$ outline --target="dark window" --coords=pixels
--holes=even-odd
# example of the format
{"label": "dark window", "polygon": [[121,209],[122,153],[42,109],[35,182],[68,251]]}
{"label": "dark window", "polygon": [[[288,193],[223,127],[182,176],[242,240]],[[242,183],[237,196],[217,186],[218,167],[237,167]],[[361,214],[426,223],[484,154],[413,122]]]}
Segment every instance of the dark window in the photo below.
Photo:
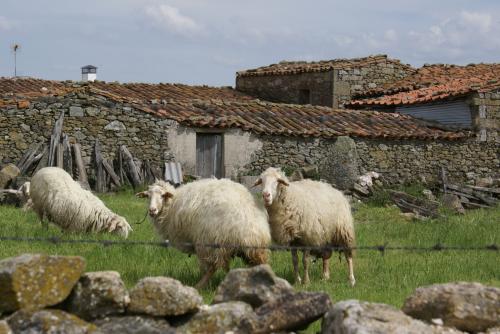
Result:
{"label": "dark window", "polygon": [[301,89],[299,92],[299,104],[310,104],[311,102],[311,93],[309,89]]}

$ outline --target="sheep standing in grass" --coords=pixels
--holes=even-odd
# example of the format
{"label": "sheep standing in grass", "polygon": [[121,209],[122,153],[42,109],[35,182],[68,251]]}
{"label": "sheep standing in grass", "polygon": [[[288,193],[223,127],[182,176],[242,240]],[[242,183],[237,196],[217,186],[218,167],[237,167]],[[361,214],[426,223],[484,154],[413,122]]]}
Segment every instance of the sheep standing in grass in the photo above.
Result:
{"label": "sheep standing in grass", "polygon": [[31,179],[30,193],[33,209],[43,223],[44,217],[64,230],[79,232],[111,232],[127,238],[128,234],[132,229],[125,219],[109,210],[102,201],[89,191],[85,190],[64,170],[56,167],[47,167],[39,170]]}
{"label": "sheep standing in grass", "polygon": [[[340,191],[323,182],[308,180],[289,182],[280,170],[271,167],[261,174],[255,185],[263,184],[262,194],[269,216],[269,222],[273,239],[278,243],[283,245],[306,246],[322,246],[345,247],[343,251],[347,260],[349,273],[349,281],[353,287],[355,283],[353,271],[352,248],[355,244],[354,226],[349,203]],[[299,274],[298,265],[298,255],[296,250],[292,250],[292,258],[295,278],[297,282],[309,283],[309,279],[307,258],[310,252],[305,250],[303,256],[304,277],[302,282]],[[312,254],[323,258],[323,279],[329,279],[329,260],[333,251],[324,250],[315,252]]]}
{"label": "sheep standing in grass", "polygon": [[[150,186],[148,190],[137,194],[140,197],[149,197],[149,213],[156,229],[162,238],[168,239],[175,247],[186,253],[195,253],[199,259],[201,272],[204,274],[195,287],[202,288],[219,268],[229,269],[230,259],[235,256],[240,256],[247,264],[254,265],[266,263],[270,252],[265,248],[270,245],[271,239],[266,210],[258,206],[258,202],[244,186],[226,179],[205,179],[184,185],[176,189],[165,182],[159,180]],[[207,247],[203,245],[216,245],[227,246],[221,248]]]}

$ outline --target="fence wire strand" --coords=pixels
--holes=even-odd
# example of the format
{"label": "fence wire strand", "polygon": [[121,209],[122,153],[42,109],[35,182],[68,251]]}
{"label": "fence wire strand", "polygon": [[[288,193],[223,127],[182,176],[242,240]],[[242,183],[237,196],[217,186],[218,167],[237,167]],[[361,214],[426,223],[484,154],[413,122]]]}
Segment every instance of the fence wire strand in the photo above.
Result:
{"label": "fence wire strand", "polygon": [[379,251],[382,255],[387,251],[427,252],[448,251],[490,251],[499,252],[499,246],[494,243],[489,245],[479,246],[459,246],[455,245],[449,246],[440,243],[430,246],[391,246],[387,243],[383,245],[361,246],[356,246],[348,248],[339,246],[304,246],[282,245],[271,245],[266,247],[256,246],[250,246],[211,244],[172,243],[168,240],[158,241],[111,240],[87,239],[66,239],[55,236],[51,237],[29,237],[7,236],[0,236],[0,241],[8,241],[34,243],[67,244],[92,244],[101,245],[105,247],[116,246],[145,246],[167,248],[173,247],[205,248],[252,249],[268,249],[272,251],[289,251],[293,250],[306,251],[316,251],[316,252],[353,250],[358,251]]}

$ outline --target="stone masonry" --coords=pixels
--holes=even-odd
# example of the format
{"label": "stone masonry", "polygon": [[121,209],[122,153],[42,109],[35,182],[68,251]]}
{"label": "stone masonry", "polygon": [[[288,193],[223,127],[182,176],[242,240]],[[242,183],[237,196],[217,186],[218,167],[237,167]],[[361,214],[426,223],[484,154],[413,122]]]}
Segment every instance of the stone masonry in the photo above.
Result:
{"label": "stone masonry", "polygon": [[382,84],[402,79],[414,71],[410,66],[385,59],[378,62],[359,66],[354,65],[337,68],[322,72],[308,72],[293,74],[271,74],[255,76],[238,75],[236,79],[236,89],[247,94],[269,101],[289,103],[304,103],[301,99],[301,91],[308,91],[310,95],[310,104],[315,105],[328,106],[336,108],[341,107],[345,102],[349,101],[354,94],[378,87]]}
{"label": "stone masonry", "polygon": [[[480,136],[458,141],[445,141],[389,140],[354,138],[351,144],[341,145],[334,139],[291,137],[256,134],[238,129],[219,129],[224,135],[224,156],[225,176],[236,180],[241,175],[256,175],[269,166],[278,166],[294,169],[309,165],[318,165],[320,177],[336,184],[340,187],[348,187],[346,183],[360,173],[379,171],[389,183],[420,181],[423,177],[428,181],[436,180],[439,168],[445,165],[452,180],[462,181],[466,179],[466,173],[474,173],[478,176],[488,176],[498,172],[499,162],[498,144],[495,140],[481,141]],[[119,145],[126,145],[134,156],[142,160],[150,160],[153,165],[159,166],[166,161],[180,161],[186,173],[194,174],[196,161],[196,132],[205,130],[186,127],[175,121],[158,117],[136,109],[133,105],[113,102],[102,96],[77,92],[61,97],[45,97],[26,104],[4,108],[0,116],[0,165],[18,161],[33,143],[48,142],[55,120],[65,111],[64,131],[70,137],[70,141],[81,143],[84,162],[90,172],[92,164],[91,158],[95,139],[99,139],[104,157],[113,159]],[[478,108],[479,125],[489,127],[488,136],[499,129],[490,128],[500,113],[487,112],[483,118],[481,113],[484,108],[488,111],[500,108],[500,103],[489,95],[485,94],[476,98],[481,104]]]}

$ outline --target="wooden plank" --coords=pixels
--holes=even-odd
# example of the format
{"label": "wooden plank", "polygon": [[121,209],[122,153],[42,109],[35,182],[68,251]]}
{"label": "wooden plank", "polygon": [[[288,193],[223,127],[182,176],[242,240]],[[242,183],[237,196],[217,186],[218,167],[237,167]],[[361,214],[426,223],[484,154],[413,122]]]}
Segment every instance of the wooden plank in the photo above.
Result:
{"label": "wooden plank", "polygon": [[106,191],[106,177],[105,172],[103,166],[103,159],[100,148],[99,140],[97,139],[96,139],[94,147],[94,159],[96,171],[96,183],[95,190],[100,193],[102,193]]}
{"label": "wooden plank", "polygon": [[55,161],[56,166],[62,169],[63,169],[63,158],[64,150],[63,143],[59,142],[58,144],[57,142],[56,157],[56,163]]}
{"label": "wooden plank", "polygon": [[40,169],[48,166],[48,147],[45,145],[44,144],[43,150],[40,157],[38,162],[35,167],[33,173],[34,174]]}
{"label": "wooden plank", "polygon": [[122,145],[120,148],[122,154],[124,165],[125,172],[126,172],[129,179],[134,189],[138,187],[142,184],[142,181],[140,175],[140,171],[137,167],[131,154],[125,145]]}
{"label": "wooden plank", "polygon": [[122,153],[120,149],[118,149],[118,154],[117,152],[118,160],[118,173],[120,177],[120,182],[123,186],[127,180],[124,178],[126,178],[123,168],[123,162]]}
{"label": "wooden plank", "polygon": [[485,194],[470,188],[463,187],[456,185],[449,184],[448,187],[456,191],[458,195],[467,195],[479,201],[481,201],[489,205],[495,205],[498,201],[496,198],[488,196]]}
{"label": "wooden plank", "polygon": [[17,165],[20,171],[19,175],[23,175],[27,173],[31,167],[41,159],[44,151],[42,149],[42,152],[37,154],[37,153],[42,145],[42,143],[38,143],[30,148],[23,156],[19,161]]}
{"label": "wooden plank", "polygon": [[61,138],[61,134],[63,126],[64,118],[64,111],[62,111],[60,117],[55,123],[51,137],[49,149],[48,154],[48,166],[55,166],[56,164],[56,150]]}
{"label": "wooden plank", "polygon": [[67,172],[73,177],[73,166],[71,148],[67,134],[63,134],[63,163],[63,169]]}
{"label": "wooden plank", "polygon": [[80,145],[77,143],[71,145],[73,152],[74,159],[76,167],[77,179],[79,181],[83,188],[87,189],[91,189],[90,188],[88,181],[87,175],[84,164],[82,158]]}
{"label": "wooden plank", "polygon": [[439,202],[421,199],[399,191],[390,190],[389,192],[393,201],[402,211],[407,212],[412,212],[420,214],[422,216],[432,217],[434,218],[439,216],[438,210]]}
{"label": "wooden plank", "polygon": [[490,208],[490,206],[482,204],[481,204],[470,202],[463,203],[462,201],[463,206],[468,209],[486,208]]}
{"label": "wooden plank", "polygon": [[118,187],[122,186],[121,185],[120,179],[106,159],[102,159],[102,164],[105,170],[110,177],[111,181]]}
{"label": "wooden plank", "polygon": [[466,188],[469,188],[478,191],[486,192],[500,195],[500,188],[490,188],[475,186],[469,185],[465,185]]}

